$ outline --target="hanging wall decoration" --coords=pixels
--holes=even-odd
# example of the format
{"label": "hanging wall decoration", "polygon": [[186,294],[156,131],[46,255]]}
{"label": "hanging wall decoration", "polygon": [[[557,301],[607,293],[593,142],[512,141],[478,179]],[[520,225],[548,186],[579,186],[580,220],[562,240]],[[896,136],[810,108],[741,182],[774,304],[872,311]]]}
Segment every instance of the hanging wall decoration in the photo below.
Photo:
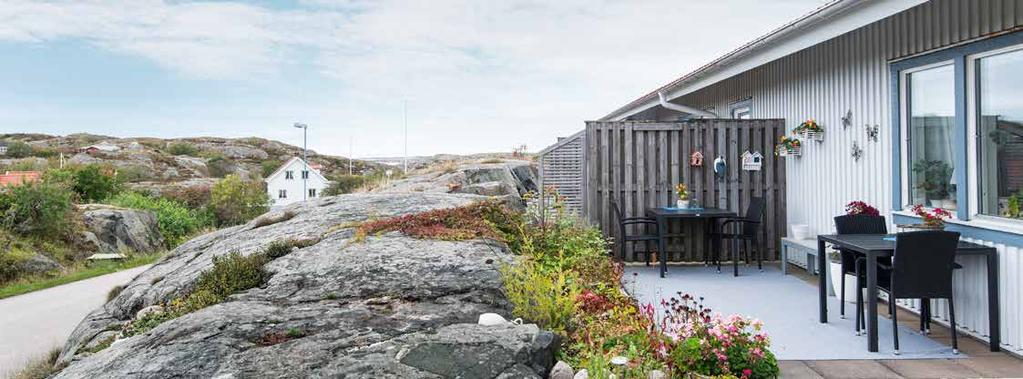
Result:
{"label": "hanging wall decoration", "polygon": [[848,109],[846,115],[841,118],[843,129],[848,129],[852,124],[852,114],[851,109]]}
{"label": "hanging wall decoration", "polygon": [[863,154],[863,150],[859,147],[858,143],[854,141],[851,149],[851,156],[857,161],[861,158]]}
{"label": "hanging wall decoration", "polygon": [[797,156],[801,155],[801,146],[802,144],[800,140],[795,138],[791,138],[787,136],[781,135],[778,143],[775,147],[775,154],[778,156]]}
{"label": "hanging wall decoration", "polygon": [[747,150],[741,156],[742,165],[742,169],[746,171],[760,171],[762,167],[763,161],[763,155],[759,152],[754,152],[752,153]]}
{"label": "hanging wall decoration", "polygon": [[824,128],[812,118],[810,118],[802,123],[793,130],[794,133],[806,140],[824,141]]}
{"label": "hanging wall decoration", "polygon": [[879,127],[879,126],[875,124],[875,125],[871,126],[869,125],[865,125],[866,129],[866,132],[868,141],[876,142],[878,141]]}
{"label": "hanging wall decoration", "polygon": [[714,161],[713,164],[714,164],[713,169],[716,177],[720,180],[724,179],[727,171],[727,167],[724,157],[719,155]]}
{"label": "hanging wall decoration", "polygon": [[700,167],[703,166],[704,154],[700,151],[696,151],[691,154],[689,162],[690,166],[696,167]]}

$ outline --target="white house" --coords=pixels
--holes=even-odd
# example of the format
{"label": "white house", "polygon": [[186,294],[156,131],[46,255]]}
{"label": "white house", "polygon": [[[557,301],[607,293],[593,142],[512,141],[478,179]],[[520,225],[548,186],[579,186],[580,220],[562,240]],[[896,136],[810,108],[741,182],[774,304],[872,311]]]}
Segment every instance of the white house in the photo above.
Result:
{"label": "white house", "polygon": [[267,191],[271,204],[276,207],[285,205],[321,196],[323,191],[327,187],[329,182],[319,171],[318,166],[307,163],[299,157],[294,157],[286,162],[279,168],[265,179]]}
{"label": "white house", "polygon": [[[1023,220],[1023,101],[1023,7],[1023,0],[838,0],[830,3],[628,103],[604,117],[602,121],[631,120],[672,121],[693,117],[784,119],[789,130],[811,117],[825,127],[825,140],[804,144],[801,157],[785,158],[787,197],[784,211],[790,224],[810,224],[818,234],[833,232],[833,219],[851,199],[872,203],[894,223],[909,223],[919,218],[907,210],[914,204],[952,209],[955,216],[948,229],[960,232],[965,239],[998,248],[1001,345],[1007,351],[1023,355]],[[981,259],[965,259],[956,281],[956,307],[962,330],[985,340],[989,334],[986,310],[985,265]]]}

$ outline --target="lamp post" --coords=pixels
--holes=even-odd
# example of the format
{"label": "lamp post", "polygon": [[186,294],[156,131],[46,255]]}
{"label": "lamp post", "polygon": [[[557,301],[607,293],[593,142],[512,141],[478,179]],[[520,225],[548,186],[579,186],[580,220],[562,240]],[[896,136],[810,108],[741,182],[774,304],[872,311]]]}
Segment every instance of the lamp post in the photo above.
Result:
{"label": "lamp post", "polygon": [[308,125],[301,123],[296,122],[293,127],[303,129],[303,171],[301,175],[302,176],[303,190],[303,201],[307,200],[308,191],[307,186],[308,173],[309,169],[307,159],[307,135]]}

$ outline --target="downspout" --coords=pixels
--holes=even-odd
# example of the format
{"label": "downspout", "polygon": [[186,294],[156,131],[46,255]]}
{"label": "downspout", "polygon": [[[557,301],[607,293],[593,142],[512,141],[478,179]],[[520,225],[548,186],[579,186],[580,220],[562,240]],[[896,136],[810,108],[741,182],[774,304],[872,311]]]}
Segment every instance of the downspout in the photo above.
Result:
{"label": "downspout", "polygon": [[719,118],[719,116],[715,113],[687,106],[669,102],[662,91],[658,91],[659,102],[662,107],[676,111],[706,118]]}

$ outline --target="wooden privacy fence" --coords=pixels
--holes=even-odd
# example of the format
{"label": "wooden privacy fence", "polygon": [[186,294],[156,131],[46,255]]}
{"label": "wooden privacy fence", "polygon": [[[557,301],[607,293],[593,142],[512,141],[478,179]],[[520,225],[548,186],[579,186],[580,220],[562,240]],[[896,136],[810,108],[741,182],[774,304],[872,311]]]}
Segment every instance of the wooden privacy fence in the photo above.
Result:
{"label": "wooden privacy fence", "polygon": [[[584,178],[584,216],[617,241],[618,231],[610,206],[611,199],[616,199],[626,216],[643,216],[647,207],[675,206],[675,187],[680,181],[688,185],[691,196],[702,206],[728,209],[743,214],[751,196],[763,197],[766,202],[765,218],[761,236],[767,260],[777,260],[780,237],[786,231],[785,208],[785,166],[782,158],[774,155],[774,146],[778,138],[785,133],[784,119],[745,120],[725,119],[708,119],[683,122],[663,123],[625,121],[615,122],[587,122],[585,131]],[[669,233],[685,233],[686,237],[670,239],[668,245],[668,259],[678,261],[704,261],[703,242],[706,234],[701,222],[669,225]],[[746,151],[763,154],[762,168],[758,171],[742,170],[741,155]],[[713,171],[714,159],[721,155],[727,163],[727,174],[722,182],[716,179]],[[690,157],[694,151],[701,151],[705,158],[702,166],[690,166]],[[626,246],[625,260],[637,260],[630,246]]]}

